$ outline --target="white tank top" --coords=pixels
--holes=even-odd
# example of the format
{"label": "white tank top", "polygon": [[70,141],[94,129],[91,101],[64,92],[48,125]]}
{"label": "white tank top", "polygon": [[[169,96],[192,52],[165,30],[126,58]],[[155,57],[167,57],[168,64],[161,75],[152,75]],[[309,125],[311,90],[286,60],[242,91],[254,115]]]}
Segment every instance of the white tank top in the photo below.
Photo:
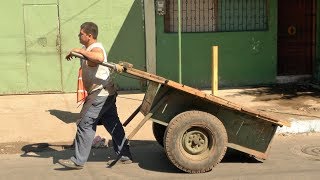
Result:
{"label": "white tank top", "polygon": [[[82,76],[83,82],[85,88],[89,94],[94,91],[99,89],[103,89],[99,95],[99,96],[108,95],[113,95],[115,91],[115,89],[114,85],[110,76],[110,72],[108,67],[100,65],[94,67],[88,66],[87,61],[82,59],[81,58]],[[103,51],[104,57],[104,62],[107,62],[107,55],[105,50],[102,44],[97,42],[92,44],[85,50],[90,51],[94,48],[99,48]]]}

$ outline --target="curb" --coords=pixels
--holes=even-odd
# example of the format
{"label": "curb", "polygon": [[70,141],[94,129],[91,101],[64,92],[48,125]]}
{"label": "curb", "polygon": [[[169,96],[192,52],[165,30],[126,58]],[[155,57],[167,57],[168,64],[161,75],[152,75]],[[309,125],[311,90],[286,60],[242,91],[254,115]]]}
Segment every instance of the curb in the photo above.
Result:
{"label": "curb", "polygon": [[291,125],[291,127],[285,127],[285,126],[277,128],[276,134],[287,133],[305,133],[320,132],[320,119],[310,120],[304,120],[290,119],[292,120]]}

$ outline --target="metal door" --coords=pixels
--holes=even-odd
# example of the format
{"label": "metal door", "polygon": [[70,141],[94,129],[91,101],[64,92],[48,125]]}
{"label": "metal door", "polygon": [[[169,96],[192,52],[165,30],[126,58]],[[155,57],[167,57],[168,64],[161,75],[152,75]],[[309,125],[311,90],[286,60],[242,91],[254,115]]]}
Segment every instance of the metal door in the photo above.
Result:
{"label": "metal door", "polygon": [[316,9],[315,0],[279,0],[278,3],[278,75],[307,75],[312,74],[312,64],[315,57],[315,20],[316,14],[315,7]]}
{"label": "metal door", "polygon": [[24,18],[26,53],[27,65],[27,69],[28,91],[31,92],[58,91],[62,91],[61,72],[60,49],[59,26],[58,9],[57,5],[53,4],[54,5],[24,5]]}

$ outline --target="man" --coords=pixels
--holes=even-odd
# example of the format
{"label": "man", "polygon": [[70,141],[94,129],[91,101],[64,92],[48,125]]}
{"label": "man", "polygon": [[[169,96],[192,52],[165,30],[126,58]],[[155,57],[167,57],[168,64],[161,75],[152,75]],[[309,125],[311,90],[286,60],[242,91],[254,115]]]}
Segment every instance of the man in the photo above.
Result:
{"label": "man", "polygon": [[118,117],[116,103],[115,105],[117,95],[115,87],[110,76],[110,70],[106,67],[99,64],[107,60],[107,55],[101,43],[97,42],[98,28],[96,24],[91,22],[86,22],[81,25],[80,29],[79,38],[80,42],[83,46],[83,48],[78,48],[72,49],[70,53],[65,58],[70,61],[73,57],[71,53],[72,52],[80,53],[89,60],[85,60],[81,59],[82,76],[84,87],[88,93],[80,113],[81,118],[77,126],[77,131],[75,141],[75,154],[68,160],[59,160],[60,164],[66,167],[74,169],[82,169],[89,156],[93,140],[95,135],[97,124],[103,124],[107,131],[111,134],[113,142],[113,146],[116,153],[120,158],[118,162],[123,163],[131,163],[132,159],[128,144],[123,127]]}

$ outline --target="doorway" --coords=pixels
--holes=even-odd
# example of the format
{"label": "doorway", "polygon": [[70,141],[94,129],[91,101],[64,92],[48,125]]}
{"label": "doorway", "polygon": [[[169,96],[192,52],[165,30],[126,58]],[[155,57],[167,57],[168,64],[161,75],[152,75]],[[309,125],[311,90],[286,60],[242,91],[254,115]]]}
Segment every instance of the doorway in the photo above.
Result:
{"label": "doorway", "polygon": [[27,68],[27,84],[29,93],[36,92],[61,92],[62,90],[61,70],[60,51],[60,45],[58,9],[58,5],[24,5],[24,19],[25,37]]}
{"label": "doorway", "polygon": [[316,0],[278,0],[278,63],[277,68],[278,76],[291,76],[308,75],[312,75],[313,69],[313,63],[315,59],[316,33]]}

